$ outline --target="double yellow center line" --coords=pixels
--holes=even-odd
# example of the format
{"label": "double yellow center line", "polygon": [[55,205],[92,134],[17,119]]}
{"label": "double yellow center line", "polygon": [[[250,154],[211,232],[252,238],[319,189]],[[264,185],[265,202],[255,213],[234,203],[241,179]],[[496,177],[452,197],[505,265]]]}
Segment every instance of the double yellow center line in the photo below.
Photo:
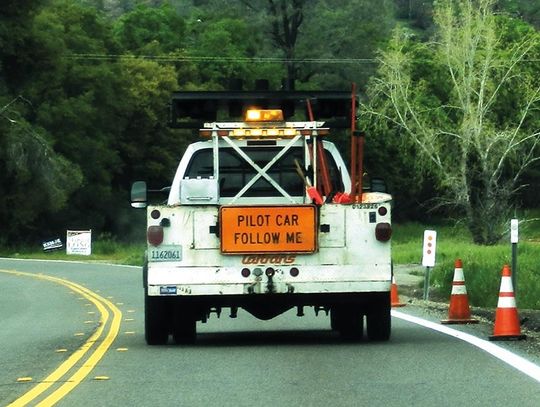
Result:
{"label": "double yellow center line", "polygon": [[[97,308],[101,315],[98,329],[90,336],[84,344],[56,369],[38,384],[9,405],[7,407],[15,407],[24,406],[41,396],[41,401],[34,405],[41,406],[53,406],[84,380],[101,359],[112,344],[119,332],[122,315],[121,311],[112,303],[90,290],[78,284],[56,277],[41,274],[37,274],[6,270],[0,270],[0,272],[17,276],[24,276],[48,281],[65,286],[92,302]],[[60,383],[64,383],[51,392],[50,387]],[[76,366],[86,355],[85,361],[77,369]],[[113,320],[108,324],[111,311]],[[71,376],[65,379],[72,372]],[[43,393],[49,390],[48,394]]]}

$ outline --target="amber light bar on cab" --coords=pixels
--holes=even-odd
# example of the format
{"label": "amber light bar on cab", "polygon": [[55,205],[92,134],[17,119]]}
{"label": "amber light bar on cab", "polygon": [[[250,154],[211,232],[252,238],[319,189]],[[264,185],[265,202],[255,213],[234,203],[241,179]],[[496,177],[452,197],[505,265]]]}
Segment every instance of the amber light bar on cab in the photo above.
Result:
{"label": "amber light bar on cab", "polygon": [[245,138],[292,138],[300,135],[306,137],[325,136],[329,134],[329,129],[320,127],[325,123],[321,122],[284,122],[282,109],[248,109],[244,118],[245,122],[235,123],[226,122],[222,123],[213,123],[205,124],[205,129],[200,129],[199,134],[204,137],[211,137],[216,135],[220,137]]}
{"label": "amber light bar on cab", "polygon": [[217,135],[221,137],[228,136],[226,137],[243,138],[263,138],[267,137],[272,138],[292,138],[298,135],[307,136],[324,136],[329,134],[328,129],[323,129],[319,128],[315,129],[276,128],[238,128],[234,129],[221,129],[217,130],[203,129],[199,131],[200,136],[205,137],[211,137],[214,131],[216,131]]}

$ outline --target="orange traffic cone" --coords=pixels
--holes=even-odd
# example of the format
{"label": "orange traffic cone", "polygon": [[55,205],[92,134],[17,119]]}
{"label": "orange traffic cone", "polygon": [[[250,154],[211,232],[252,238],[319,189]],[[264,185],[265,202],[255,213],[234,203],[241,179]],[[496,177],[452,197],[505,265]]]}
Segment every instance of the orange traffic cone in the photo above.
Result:
{"label": "orange traffic cone", "polygon": [[450,301],[449,310],[449,317],[445,320],[441,320],[441,324],[457,324],[478,323],[478,320],[471,318],[470,308],[469,306],[467,292],[465,284],[461,258],[455,261],[455,267]]}
{"label": "orange traffic cone", "polygon": [[394,307],[401,307],[407,305],[405,304],[400,302],[397,288],[397,284],[396,284],[394,275],[392,275],[391,294],[391,306]]}
{"label": "orange traffic cone", "polygon": [[526,338],[526,335],[521,334],[520,325],[516,304],[511,277],[511,271],[509,265],[504,265],[503,268],[498,303],[496,311],[495,320],[494,331],[493,335],[489,337],[489,340],[521,340]]}

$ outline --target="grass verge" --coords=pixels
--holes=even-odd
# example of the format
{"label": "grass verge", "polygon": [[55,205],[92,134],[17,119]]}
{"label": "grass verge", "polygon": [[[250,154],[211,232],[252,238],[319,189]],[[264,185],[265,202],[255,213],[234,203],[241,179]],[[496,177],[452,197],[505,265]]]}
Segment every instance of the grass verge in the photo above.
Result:
{"label": "grass verge", "polygon": [[[415,223],[394,224],[393,247],[393,258],[395,264],[421,264],[422,256],[423,230],[428,229],[437,231],[436,264],[431,271],[431,284],[445,299],[450,296],[454,272],[454,263],[457,258],[462,259],[469,302],[474,306],[496,308],[498,300],[502,268],[504,264],[512,265],[512,247],[509,237],[499,244],[492,246],[481,246],[473,244],[470,234],[463,226],[443,224],[423,225]],[[517,283],[515,289],[517,303],[519,308],[540,309],[540,265],[538,261],[540,257],[540,221],[534,219],[526,223],[524,228],[520,225],[520,240],[517,247],[517,272],[515,276]]]}
{"label": "grass verge", "polygon": [[5,249],[0,248],[0,257],[27,259],[59,260],[99,262],[105,262],[115,264],[119,264],[141,266],[143,262],[143,255],[146,247],[145,243],[135,244],[119,243],[113,239],[108,238],[101,240],[92,241],[92,254],[88,256],[80,255],[67,255],[65,249],[48,252],[39,251],[32,247],[21,247],[13,249]]}
{"label": "grass verge", "polygon": [[[431,272],[431,285],[445,298],[449,298],[453,279],[455,258],[462,259],[469,302],[474,306],[493,308],[497,306],[502,268],[504,264],[512,265],[512,250],[509,238],[500,244],[493,246],[475,246],[467,229],[462,225],[452,225],[441,223],[426,225],[415,223],[394,224],[394,232],[392,241],[393,259],[395,264],[420,264],[422,256],[422,243],[424,229],[437,230],[436,265]],[[515,288],[518,308],[540,309],[540,228],[540,216],[530,217],[520,224],[520,241],[518,245],[517,284]],[[36,248],[0,249],[1,257],[105,262],[141,266],[145,247],[143,242],[136,244],[120,243],[110,236],[103,235],[93,242],[92,255],[88,256],[66,255],[64,251],[45,253]]]}

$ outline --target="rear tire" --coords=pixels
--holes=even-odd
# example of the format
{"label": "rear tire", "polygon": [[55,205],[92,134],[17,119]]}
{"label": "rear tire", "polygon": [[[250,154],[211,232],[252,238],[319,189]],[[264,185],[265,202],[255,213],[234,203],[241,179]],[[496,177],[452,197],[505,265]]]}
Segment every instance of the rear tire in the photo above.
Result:
{"label": "rear tire", "polygon": [[331,310],[331,328],[339,332],[341,337],[348,340],[358,340],[362,338],[363,334],[363,314],[360,309],[356,308],[352,305],[347,307],[343,306],[333,307]]}
{"label": "rear tire", "polygon": [[190,344],[195,342],[196,334],[196,319],[193,313],[186,309],[185,305],[179,304],[175,304],[172,325],[172,333],[173,339],[176,344]]}
{"label": "rear tire", "polygon": [[145,292],[145,337],[147,345],[163,345],[167,343],[169,334],[168,325],[168,318],[169,314],[168,305],[165,298],[148,296]]}
{"label": "rear tire", "polygon": [[370,341],[388,341],[391,334],[391,312],[390,293],[384,293],[370,304],[366,314],[367,330],[367,335]]}

